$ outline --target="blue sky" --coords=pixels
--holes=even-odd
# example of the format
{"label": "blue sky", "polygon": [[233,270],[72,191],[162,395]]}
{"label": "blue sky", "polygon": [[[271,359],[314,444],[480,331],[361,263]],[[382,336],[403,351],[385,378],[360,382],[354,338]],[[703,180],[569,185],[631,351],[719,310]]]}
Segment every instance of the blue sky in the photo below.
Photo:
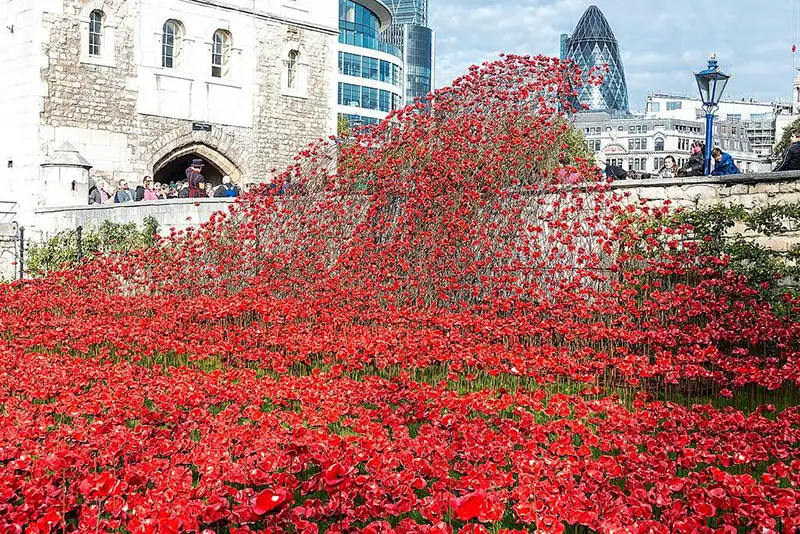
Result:
{"label": "blue sky", "polygon": [[705,65],[710,53],[715,51],[723,70],[733,75],[725,97],[790,100],[793,75],[791,47],[794,41],[798,46],[797,63],[800,67],[800,43],[797,36],[800,25],[800,0],[446,0],[430,0],[430,24],[436,33],[436,86],[441,87],[466,71],[469,65],[496,58],[500,52],[527,54],[558,55],[560,33],[570,33],[585,9],[592,4],[597,5],[606,16],[620,44],[627,79],[632,110],[642,110],[648,92],[675,92],[694,96],[696,92],[692,72]]}

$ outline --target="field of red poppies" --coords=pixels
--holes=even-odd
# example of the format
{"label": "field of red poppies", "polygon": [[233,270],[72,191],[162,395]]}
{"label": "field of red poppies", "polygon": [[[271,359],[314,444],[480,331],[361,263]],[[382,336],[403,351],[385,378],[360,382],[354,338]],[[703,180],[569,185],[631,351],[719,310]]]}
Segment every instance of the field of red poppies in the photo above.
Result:
{"label": "field of red poppies", "polygon": [[146,251],[102,257],[45,278],[0,286],[0,532],[299,532],[701,532],[794,532],[800,529],[800,300],[751,283],[728,267],[725,257],[707,256],[692,228],[674,224],[671,210],[632,203],[604,183],[587,162],[568,156],[569,115],[574,87],[599,80],[551,58],[510,56],[475,68],[424,104],[401,111],[368,133],[309,146],[280,178],[292,184],[285,196],[266,188],[249,195],[196,231],[172,235]]}

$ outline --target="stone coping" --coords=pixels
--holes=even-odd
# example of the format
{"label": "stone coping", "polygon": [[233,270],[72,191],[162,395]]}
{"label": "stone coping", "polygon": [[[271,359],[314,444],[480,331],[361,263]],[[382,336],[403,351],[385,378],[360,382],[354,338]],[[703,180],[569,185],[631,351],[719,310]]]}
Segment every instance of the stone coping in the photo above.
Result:
{"label": "stone coping", "polygon": [[772,183],[796,181],[800,179],[800,171],[786,171],[782,172],[752,173],[733,175],[666,178],[655,178],[630,180],[624,179],[615,180],[611,185],[611,189],[624,189],[658,187],[676,187],[698,185],[732,186],[737,185],[755,185],[761,183]]}
{"label": "stone coping", "polygon": [[182,198],[168,199],[153,201],[136,201],[121,203],[82,205],[65,206],[43,207],[35,210],[35,214],[41,214],[65,212],[118,210],[135,209],[146,207],[154,207],[174,205],[204,204],[213,205],[224,205],[233,203],[236,199],[228,197],[220,197],[216,198]]}

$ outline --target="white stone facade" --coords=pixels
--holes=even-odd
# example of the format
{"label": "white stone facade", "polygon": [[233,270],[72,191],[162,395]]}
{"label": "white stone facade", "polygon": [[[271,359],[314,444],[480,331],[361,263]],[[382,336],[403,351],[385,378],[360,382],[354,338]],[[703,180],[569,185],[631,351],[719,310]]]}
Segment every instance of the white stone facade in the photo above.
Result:
{"label": "white stone facade", "polygon": [[[705,142],[705,122],[670,119],[653,119],[641,118],[610,119],[606,114],[596,113],[578,114],[575,125],[583,134],[586,139],[588,149],[604,162],[627,169],[654,174],[659,172],[666,156],[672,155],[681,167],[691,155],[691,144],[696,141]],[[731,155],[742,173],[762,171],[758,155],[752,150],[744,126],[738,123],[728,123],[716,122],[714,126],[714,144]]]}
{"label": "white stone facade", "polygon": [[[731,100],[724,100],[719,104],[719,108],[715,115],[715,120],[741,124],[746,130],[752,146],[761,160],[768,159],[774,145],[782,132],[778,132],[783,118],[791,114],[793,105],[787,102],[763,102],[742,99],[741,101]],[[646,116],[649,118],[691,120],[704,120],[705,113],[702,109],[702,102],[697,98],[656,93],[648,96]],[[794,91],[800,95],[800,85]]]}
{"label": "white stone facade", "polygon": [[[92,166],[92,176],[106,178],[112,185],[122,179],[136,185],[146,174],[167,181],[166,168],[179,168],[192,157],[204,158],[210,175],[230,174],[235,181],[263,181],[272,171],[291,164],[296,153],[309,143],[336,133],[338,7],[335,2],[313,0],[63,0],[6,0],[0,8],[0,44],[7,53],[8,71],[0,80],[0,115],[6,120],[0,138],[0,201],[12,201],[20,224],[30,224],[34,209],[53,204],[54,192],[43,193],[42,167],[57,147],[69,142]],[[171,20],[179,30],[169,54],[171,66],[164,59],[164,24]],[[215,46],[215,34],[225,35],[224,43]]]}

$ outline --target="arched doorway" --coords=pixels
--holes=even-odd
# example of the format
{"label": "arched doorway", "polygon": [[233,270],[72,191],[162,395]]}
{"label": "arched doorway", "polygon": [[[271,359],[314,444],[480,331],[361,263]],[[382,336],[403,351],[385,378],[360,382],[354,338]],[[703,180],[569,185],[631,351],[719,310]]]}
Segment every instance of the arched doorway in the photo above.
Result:
{"label": "arched doorway", "polygon": [[224,175],[229,175],[234,183],[241,183],[242,177],[242,172],[239,167],[223,154],[205,144],[199,143],[193,143],[171,151],[159,159],[153,166],[153,176],[155,181],[163,183],[169,183],[174,181],[185,180],[185,172],[193,159],[202,159],[205,165],[203,171],[206,182],[216,186],[220,184]]}
{"label": "arched doorway", "polygon": [[[193,159],[198,158],[203,159],[203,158],[195,154],[191,154],[177,158],[164,165],[154,173],[154,181],[164,184],[186,180],[185,170],[190,166]],[[205,163],[202,172],[207,182],[215,186],[221,184],[222,180],[223,172],[212,163],[204,159]]]}

